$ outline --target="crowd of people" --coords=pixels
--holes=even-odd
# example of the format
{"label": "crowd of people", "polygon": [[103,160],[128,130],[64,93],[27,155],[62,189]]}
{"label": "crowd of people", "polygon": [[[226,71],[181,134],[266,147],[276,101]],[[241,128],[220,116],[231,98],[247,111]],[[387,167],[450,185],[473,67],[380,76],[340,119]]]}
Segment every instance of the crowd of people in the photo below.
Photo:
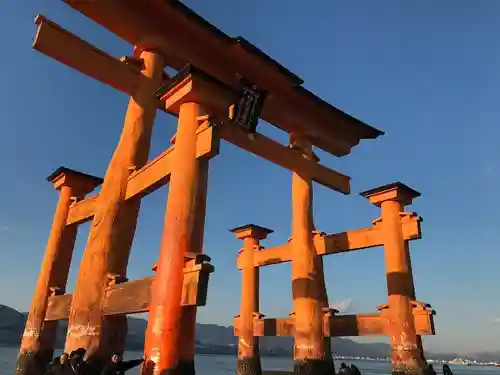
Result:
{"label": "crowd of people", "polygon": [[[81,348],[69,353],[71,354],[64,353],[60,356],[55,358],[50,364],[46,375],[95,375],[95,370],[88,363],[85,359],[86,349]],[[145,358],[127,361],[123,361],[122,357],[120,353],[113,353],[109,360],[101,370],[100,375],[123,375],[126,371],[143,363]]]}
{"label": "crowd of people", "polygon": [[[353,364],[349,366],[346,365],[346,363],[342,362],[340,368],[338,372],[339,375],[361,375],[361,373],[359,369]],[[448,364],[444,364],[443,367],[442,374],[445,375],[453,375],[453,373],[450,368]],[[437,375],[436,371],[434,369],[432,364],[429,364],[428,369],[428,374],[431,375]]]}
{"label": "crowd of people", "polygon": [[[68,354],[64,353],[60,356],[55,358],[50,364],[46,375],[94,375],[85,359],[86,349],[80,348]],[[126,371],[142,364],[146,359],[142,358],[134,360],[124,361],[120,353],[113,353],[108,362],[101,370],[100,375],[124,375]],[[353,364],[347,366],[345,362],[342,362],[338,374],[341,375],[361,375],[360,370]],[[448,364],[444,364],[442,374],[445,375],[454,375]],[[432,364],[429,364],[429,375],[437,375]]]}

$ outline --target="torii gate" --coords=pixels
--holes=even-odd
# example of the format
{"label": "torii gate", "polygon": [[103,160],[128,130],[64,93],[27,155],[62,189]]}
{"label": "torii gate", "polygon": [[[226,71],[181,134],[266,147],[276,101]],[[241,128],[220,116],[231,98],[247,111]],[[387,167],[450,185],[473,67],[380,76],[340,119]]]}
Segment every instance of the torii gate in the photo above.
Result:
{"label": "torii gate", "polygon": [[[142,374],[194,373],[194,333],[197,306],[205,305],[208,275],[214,269],[202,253],[208,160],[218,154],[220,138],[294,172],[292,256],[306,260],[305,266],[293,261],[295,308],[294,324],[296,371],[301,373],[333,371],[328,351],[324,344],[323,315],[311,293],[320,293],[316,281],[323,277],[313,246],[313,229],[311,209],[312,180],[344,194],[350,194],[350,178],[320,164],[312,152],[313,145],[339,157],[346,155],[363,139],[374,139],[383,133],[340,111],[302,87],[302,80],[242,38],[230,38],[178,1],[136,0],[67,0],[68,4],[133,45],[134,56],[117,59],[94,47],[42,16],[37,17],[38,30],[34,45],[35,49],[130,96],[122,135],[105,175],[99,195],[85,196],[101,183],[100,179],[65,168],[59,169],[49,179],[62,192],[22,342],[17,368],[18,373],[39,374],[54,350],[55,321],[69,318],[65,352],[84,346],[94,363],[100,363],[111,351],[123,350],[126,330],[125,314],[150,311],[145,349],[148,360]],[[170,184],[160,255],[153,277],[132,281],[126,279],[127,264],[140,206],[140,199],[166,183]],[[148,163],[150,138],[157,108],[179,117],[177,132],[170,148]],[[77,225],[89,220],[93,220],[74,294],[64,294]],[[411,340],[400,342],[406,354],[395,358],[394,369],[398,372],[402,364],[413,373],[421,373],[425,366],[421,349],[410,346],[418,339],[413,327]],[[259,117],[291,134],[291,145],[283,145],[255,132]],[[410,307],[408,303],[404,324],[414,326]],[[167,66],[179,71],[172,79],[163,70]],[[315,322],[310,330],[305,328],[308,318]],[[310,267],[317,276],[308,281]]]}

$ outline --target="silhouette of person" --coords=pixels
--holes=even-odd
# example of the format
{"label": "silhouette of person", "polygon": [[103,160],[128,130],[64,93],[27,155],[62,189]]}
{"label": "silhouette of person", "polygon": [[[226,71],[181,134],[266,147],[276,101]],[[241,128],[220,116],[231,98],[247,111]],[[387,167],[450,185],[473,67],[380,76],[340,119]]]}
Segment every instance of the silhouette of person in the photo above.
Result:
{"label": "silhouette of person", "polygon": [[428,374],[431,375],[437,375],[436,371],[434,369],[432,364],[429,364],[428,367]]}
{"label": "silhouette of person", "polygon": [[54,358],[50,364],[47,373],[46,371],[46,375],[59,375],[68,374],[69,370],[70,370],[69,365],[69,357],[67,353],[63,353],[61,356],[57,357]]}
{"label": "silhouette of person", "polygon": [[342,362],[339,371],[339,375],[342,374],[346,375],[350,375],[351,373],[350,368],[348,368],[344,362]]}
{"label": "silhouette of person", "polygon": [[359,369],[353,364],[350,365],[351,371],[351,373],[354,375],[361,375],[361,373]]}
{"label": "silhouette of person", "polygon": [[86,351],[84,348],[80,348],[70,353],[69,360],[69,366],[68,366],[74,375],[83,375],[85,366],[86,363],[84,358],[86,353]]}
{"label": "silhouette of person", "polygon": [[450,368],[448,364],[444,364],[443,367],[443,375],[453,375],[453,373]]}
{"label": "silhouette of person", "polygon": [[139,365],[144,362],[145,358],[127,361],[123,361],[120,353],[113,353],[108,364],[102,369],[101,375],[124,375],[126,371],[130,369]]}

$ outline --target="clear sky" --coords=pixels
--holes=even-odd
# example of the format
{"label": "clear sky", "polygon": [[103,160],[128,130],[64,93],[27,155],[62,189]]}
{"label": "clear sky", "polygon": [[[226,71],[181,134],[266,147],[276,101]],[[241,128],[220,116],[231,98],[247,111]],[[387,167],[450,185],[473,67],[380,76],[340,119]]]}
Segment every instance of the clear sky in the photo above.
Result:
{"label": "clear sky", "polygon": [[[500,227],[500,167],[498,153],[500,99],[500,2],[494,0],[477,2],[461,0],[404,2],[396,0],[376,1],[273,1],[257,0],[246,2],[189,0],[187,4],[231,36],[242,35],[304,79],[306,87],[338,107],[387,133],[378,140],[362,142],[349,157],[338,159],[319,153],[323,163],[352,176],[353,195],[346,197],[315,184],[315,219],[318,229],[331,233],[368,226],[380,213],[357,192],[398,180],[424,193],[411,208],[424,217],[424,238],[411,244],[418,300],[431,303],[436,310],[437,336],[424,340],[430,350],[468,352],[500,349],[500,315],[498,231]],[[130,54],[131,47],[59,1],[48,0],[16,1],[3,0],[0,6],[0,33],[2,85],[0,92],[0,163],[2,170],[0,189],[0,303],[22,310],[28,310],[58,196],[44,178],[60,164],[102,177],[120,133],[128,98],[30,49],[35,32],[34,16],[41,12],[79,36],[118,57]],[[208,306],[200,309],[199,321],[229,325],[239,308],[240,276],[234,265],[240,244],[227,229],[252,222],[276,230],[263,245],[270,246],[284,243],[290,234],[291,195],[291,173],[225,143],[211,165],[205,247],[217,269],[210,282]],[[379,248],[325,258],[326,274],[331,304],[341,304],[351,312],[371,312],[386,300],[383,249]],[[157,256],[168,189],[165,187],[144,199],[129,269],[129,279],[147,276]],[[262,269],[262,312],[269,316],[284,316],[292,310],[290,265],[280,265]],[[168,146],[176,121],[164,114],[157,115],[151,154],[152,158]],[[89,228],[89,223],[81,227],[67,291],[72,291]],[[284,135],[264,124],[265,133],[285,141]]]}

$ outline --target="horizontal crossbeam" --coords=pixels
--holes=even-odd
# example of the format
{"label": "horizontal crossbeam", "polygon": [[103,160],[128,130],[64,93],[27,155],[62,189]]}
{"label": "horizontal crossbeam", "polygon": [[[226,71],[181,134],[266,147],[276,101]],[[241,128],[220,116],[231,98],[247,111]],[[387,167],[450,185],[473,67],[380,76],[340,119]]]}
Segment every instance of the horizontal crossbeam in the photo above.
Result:
{"label": "horizontal crossbeam", "polygon": [[310,176],[312,180],[334,190],[344,194],[350,194],[350,177],[328,168],[314,161],[309,160],[303,157],[299,151],[283,145],[259,133],[252,134],[251,136],[239,127],[226,122],[218,126],[220,128],[219,133],[221,138],[243,149],[284,168],[297,173]]}
{"label": "horizontal crossbeam", "polygon": [[344,194],[350,194],[350,178],[336,171],[330,169],[314,161],[308,160],[299,151],[283,145],[261,134],[246,132],[232,121],[235,108],[233,104],[239,100],[238,92],[207,74],[193,67],[188,65],[155,94],[160,99],[162,107],[174,113],[178,113],[181,104],[190,101],[202,102],[210,116],[206,116],[206,123],[213,121],[221,138],[241,148],[289,170],[300,174],[309,176],[315,181],[325,186]]}
{"label": "horizontal crossbeam", "polygon": [[[352,251],[384,245],[383,238],[381,231],[380,223],[378,223],[371,227],[334,234],[326,235],[316,235],[314,238],[314,244],[317,254],[321,256]],[[286,262],[290,262],[292,259],[291,244],[286,244],[262,250],[256,250],[254,253],[254,267],[259,267]],[[421,231],[420,226],[421,218],[415,215],[401,217],[401,223],[405,240],[413,240],[421,238]],[[242,270],[241,253],[237,259],[237,268]]]}
{"label": "horizontal crossbeam", "polygon": [[141,73],[140,68],[134,65],[124,63],[76,36],[39,14],[34,21],[38,26],[38,30],[33,45],[34,49],[80,72],[129,95],[133,95],[136,87],[140,79],[149,79]]}
{"label": "horizontal crossbeam", "polygon": [[[133,95],[139,79],[149,79],[141,73],[140,68],[133,64],[128,64],[117,59],[100,50],[49,20],[42,16],[38,16],[36,20],[39,27],[33,47],[40,52],[82,73],[129,95]],[[305,159],[298,152],[280,144],[260,134],[256,134],[253,140],[248,139],[248,134],[233,126],[227,126],[221,134],[222,138],[250,152],[285,168],[300,173],[309,173],[314,181],[345,194],[350,194],[350,178],[340,173],[314,162]],[[75,219],[68,220],[68,224],[82,222],[90,219],[89,212],[93,203],[80,202],[79,210],[87,216],[79,216]],[[161,108],[174,115],[176,114],[164,106]],[[237,100],[236,96],[233,101]]]}
{"label": "horizontal crossbeam", "polygon": [[[324,316],[324,327],[325,337],[369,336],[389,336],[389,317],[388,310],[380,313],[366,314],[359,314]],[[294,335],[294,317],[288,318],[280,318],[258,319],[254,320],[254,336],[285,336],[289,337]],[[413,314],[416,330],[418,335],[435,335],[433,316],[436,313],[432,310],[414,310]],[[234,323],[234,332],[235,336],[239,336],[239,318],[235,318]]]}
{"label": "horizontal crossbeam", "polygon": [[[126,199],[140,198],[151,193],[169,182],[170,176],[172,169],[172,156],[175,149],[175,145],[173,145],[145,166],[130,175],[127,186]],[[214,134],[214,128],[200,126],[197,136],[196,151],[198,158],[210,158],[216,155],[219,151],[219,137]],[[95,195],[75,203],[71,206],[67,222],[67,225],[76,224],[80,224],[91,219],[94,215],[96,203],[99,195]]]}
{"label": "horizontal crossbeam", "polygon": [[[155,276],[134,280],[121,283],[110,286],[106,291],[105,298],[102,310],[102,315],[115,315],[141,313],[149,311],[149,305],[151,297],[151,289]],[[181,302],[182,306],[204,306],[206,303],[209,275],[214,269],[210,263],[192,264],[188,263],[184,271],[183,289]],[[49,297],[48,307],[46,312],[45,321],[63,320],[68,319],[72,298],[72,294],[66,294],[62,295],[54,296]]]}

